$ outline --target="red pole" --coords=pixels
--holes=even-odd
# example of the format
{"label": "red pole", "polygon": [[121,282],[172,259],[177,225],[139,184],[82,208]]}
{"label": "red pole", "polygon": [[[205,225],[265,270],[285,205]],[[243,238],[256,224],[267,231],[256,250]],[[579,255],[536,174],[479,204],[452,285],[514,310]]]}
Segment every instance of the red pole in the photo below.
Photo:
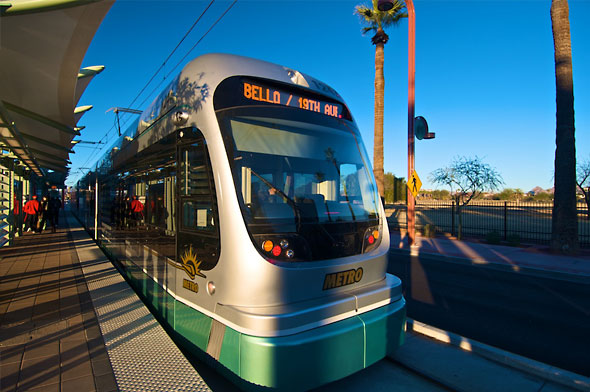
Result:
{"label": "red pole", "polygon": [[[414,144],[415,140],[414,133],[415,101],[415,12],[412,0],[406,0],[406,6],[408,13],[408,175],[407,180],[409,185],[411,180],[414,169]],[[415,200],[408,186],[407,193],[407,221],[408,243],[411,247],[415,242]]]}

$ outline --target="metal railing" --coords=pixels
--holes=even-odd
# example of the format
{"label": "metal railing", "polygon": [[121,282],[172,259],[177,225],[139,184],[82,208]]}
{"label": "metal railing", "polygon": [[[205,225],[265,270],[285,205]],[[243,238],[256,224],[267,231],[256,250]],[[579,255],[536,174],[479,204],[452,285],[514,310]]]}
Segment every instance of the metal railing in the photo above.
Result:
{"label": "metal railing", "polygon": [[[551,236],[552,212],[553,202],[529,202],[491,201],[473,201],[463,208],[462,215],[462,237],[495,239],[511,243],[529,243],[550,244]],[[454,201],[420,201],[416,201],[416,230],[423,232],[426,225],[433,225],[438,233],[446,233],[456,237],[458,231],[459,219],[457,213],[457,207]],[[588,214],[588,209],[585,203],[578,203],[578,231],[580,247],[590,248],[590,218]],[[406,204],[387,204],[386,211],[389,226],[394,229],[406,228]]]}

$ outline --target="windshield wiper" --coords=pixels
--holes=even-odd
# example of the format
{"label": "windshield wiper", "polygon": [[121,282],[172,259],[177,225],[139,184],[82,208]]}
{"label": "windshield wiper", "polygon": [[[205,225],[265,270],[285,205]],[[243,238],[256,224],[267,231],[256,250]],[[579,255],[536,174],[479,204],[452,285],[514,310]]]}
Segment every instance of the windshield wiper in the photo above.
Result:
{"label": "windshield wiper", "polygon": [[[280,189],[276,187],[270,182],[250,168],[251,173],[261,180],[268,188],[274,190],[291,206],[295,213],[296,219],[296,225],[297,233],[300,234],[301,232],[301,217],[299,208],[294,200],[293,200]],[[334,237],[330,233],[324,226],[323,224],[318,224],[318,226],[328,237],[334,243]]]}
{"label": "windshield wiper", "polygon": [[297,233],[301,232],[300,231],[301,225],[301,217],[300,213],[299,208],[294,200],[293,200],[280,189],[276,187],[271,183],[260,175],[250,168],[251,173],[261,180],[268,188],[273,190],[279,194],[292,208],[295,214],[296,218],[296,223]]}

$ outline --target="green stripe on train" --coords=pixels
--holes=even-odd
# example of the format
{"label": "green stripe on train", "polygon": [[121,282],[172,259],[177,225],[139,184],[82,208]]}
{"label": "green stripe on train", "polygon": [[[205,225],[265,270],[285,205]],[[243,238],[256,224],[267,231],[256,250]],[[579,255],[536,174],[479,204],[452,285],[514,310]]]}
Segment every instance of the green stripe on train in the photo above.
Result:
{"label": "green stripe on train", "polygon": [[[242,334],[226,326],[219,359],[219,363],[232,372],[250,383],[283,390],[311,388],[337,380],[370,366],[395,350],[404,341],[405,307],[396,302],[341,321],[292,335],[280,337],[259,337]],[[189,348],[196,347],[206,353],[212,322],[211,318],[175,299],[145,273],[130,261],[124,263],[126,274],[130,279],[137,292],[141,294],[160,319],[165,321],[173,330],[178,341]]]}
{"label": "green stripe on train", "polygon": [[[399,304],[394,303],[357,316],[290,336],[276,337],[258,337],[241,334],[229,328],[226,331],[219,361],[244,379],[255,384],[286,390],[293,389],[299,390],[311,388],[343,378],[371,365],[392,352],[403,343],[404,335],[405,307],[399,310]],[[292,371],[297,367],[297,372]]]}

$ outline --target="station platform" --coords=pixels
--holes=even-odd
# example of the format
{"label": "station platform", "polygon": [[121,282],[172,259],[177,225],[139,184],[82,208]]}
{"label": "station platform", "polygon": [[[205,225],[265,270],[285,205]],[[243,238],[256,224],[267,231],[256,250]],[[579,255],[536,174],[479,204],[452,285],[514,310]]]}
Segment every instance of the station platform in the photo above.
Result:
{"label": "station platform", "polygon": [[[232,385],[221,384],[189,362],[75,218],[66,212],[57,233],[26,233],[10,247],[0,249],[0,391],[183,391],[236,390]],[[452,390],[506,390],[535,391],[590,390],[590,379],[544,365],[410,320],[406,344],[393,356],[394,360]],[[500,247],[475,243],[458,243],[448,238],[420,239],[419,251],[474,263],[483,262],[511,268],[525,268],[544,273],[563,273],[587,279],[587,260],[584,256],[570,257],[550,255],[540,258],[530,256],[534,249]],[[367,373],[360,373],[321,388],[325,390],[356,390],[367,383]],[[409,252],[400,233],[392,232],[392,249]],[[384,381],[384,390],[390,390],[391,383],[390,379]],[[405,390],[421,390],[413,383]],[[357,377],[358,383],[351,383],[352,377]],[[533,266],[531,259],[538,259]],[[341,389],[346,384],[350,389]]]}
{"label": "station platform", "polygon": [[208,385],[180,351],[114,267],[70,213],[61,215],[60,228],[53,234],[50,229],[40,233],[29,232],[16,239],[12,246],[0,250],[0,391],[6,391],[145,391],[167,390],[188,391],[209,391]]}

